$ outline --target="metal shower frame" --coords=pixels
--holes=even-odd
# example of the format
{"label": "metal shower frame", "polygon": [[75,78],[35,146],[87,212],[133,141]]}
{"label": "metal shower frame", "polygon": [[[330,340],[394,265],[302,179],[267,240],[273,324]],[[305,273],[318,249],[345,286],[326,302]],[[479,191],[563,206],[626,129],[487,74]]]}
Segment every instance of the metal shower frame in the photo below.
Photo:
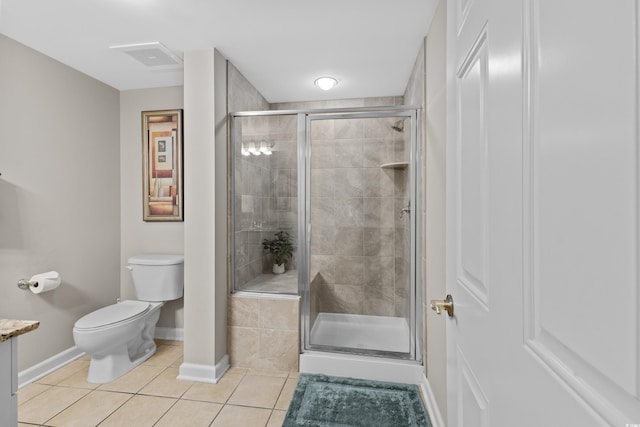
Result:
{"label": "metal shower frame", "polygon": [[[278,116],[293,115],[297,116],[298,227],[297,255],[298,281],[298,293],[302,298],[301,351],[322,351],[410,360],[422,362],[423,325],[422,320],[422,246],[418,244],[417,236],[423,235],[421,190],[422,185],[418,167],[421,163],[421,140],[420,107],[412,106],[386,106],[384,107],[367,107],[291,110],[248,111],[230,113],[231,135],[231,145],[229,153],[234,154],[233,143],[238,136],[236,122],[237,118],[255,116]],[[384,118],[386,117],[410,118],[410,139],[409,172],[411,213],[410,252],[412,256],[410,274],[410,293],[413,299],[409,305],[408,321],[410,330],[410,352],[404,353],[314,345],[309,342],[310,329],[309,267],[310,224],[309,220],[310,204],[310,144],[311,140],[310,123],[315,120],[366,118]],[[235,257],[235,240],[233,236],[235,229],[235,203],[231,201],[230,242],[231,256]],[[229,163],[230,173],[230,191],[235,191],[235,181],[234,162],[233,157]],[[231,293],[235,282],[235,269],[232,261],[230,272]]]}

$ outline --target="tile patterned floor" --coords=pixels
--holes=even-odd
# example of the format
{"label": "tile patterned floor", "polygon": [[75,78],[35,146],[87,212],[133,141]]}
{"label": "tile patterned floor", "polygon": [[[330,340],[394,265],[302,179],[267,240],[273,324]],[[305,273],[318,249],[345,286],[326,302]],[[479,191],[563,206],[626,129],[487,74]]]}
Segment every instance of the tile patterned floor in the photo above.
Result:
{"label": "tile patterned floor", "polygon": [[103,427],[155,426],[160,427],[200,426],[223,427],[281,427],[299,376],[296,372],[263,371],[239,368],[231,368],[217,384],[210,384],[177,380],[178,368],[182,362],[183,347],[180,341],[159,341],[156,354],[130,372],[112,382],[100,385],[86,382],[89,363],[89,358],[85,356],[20,389],[18,395],[18,426]]}

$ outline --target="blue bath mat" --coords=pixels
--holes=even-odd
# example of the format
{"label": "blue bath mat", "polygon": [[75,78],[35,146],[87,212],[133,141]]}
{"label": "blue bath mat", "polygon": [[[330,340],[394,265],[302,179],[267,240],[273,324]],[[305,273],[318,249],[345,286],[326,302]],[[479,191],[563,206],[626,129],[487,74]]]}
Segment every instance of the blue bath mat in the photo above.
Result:
{"label": "blue bath mat", "polygon": [[306,426],[327,427],[431,427],[418,387],[413,385],[317,375],[301,374],[282,427]]}

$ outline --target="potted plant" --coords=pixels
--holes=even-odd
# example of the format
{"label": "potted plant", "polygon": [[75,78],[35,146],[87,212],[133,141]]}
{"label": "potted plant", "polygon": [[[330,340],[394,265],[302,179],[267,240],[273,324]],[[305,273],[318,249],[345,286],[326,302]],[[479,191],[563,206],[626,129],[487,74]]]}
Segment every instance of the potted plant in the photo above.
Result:
{"label": "potted plant", "polygon": [[279,274],[284,273],[285,269],[285,263],[292,259],[293,253],[293,246],[290,234],[285,231],[277,231],[273,239],[264,239],[262,244],[264,249],[273,256],[274,265],[273,266],[273,274]]}

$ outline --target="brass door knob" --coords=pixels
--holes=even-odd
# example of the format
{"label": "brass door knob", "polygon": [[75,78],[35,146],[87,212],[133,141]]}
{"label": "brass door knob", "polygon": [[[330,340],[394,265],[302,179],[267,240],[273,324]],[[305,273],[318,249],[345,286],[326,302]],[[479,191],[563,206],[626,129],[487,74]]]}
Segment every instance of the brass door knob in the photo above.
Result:
{"label": "brass door knob", "polygon": [[454,311],[454,305],[453,301],[452,296],[448,294],[444,300],[431,300],[430,304],[432,309],[439,315],[441,314],[442,310],[444,310],[448,313],[449,317],[453,317]]}

